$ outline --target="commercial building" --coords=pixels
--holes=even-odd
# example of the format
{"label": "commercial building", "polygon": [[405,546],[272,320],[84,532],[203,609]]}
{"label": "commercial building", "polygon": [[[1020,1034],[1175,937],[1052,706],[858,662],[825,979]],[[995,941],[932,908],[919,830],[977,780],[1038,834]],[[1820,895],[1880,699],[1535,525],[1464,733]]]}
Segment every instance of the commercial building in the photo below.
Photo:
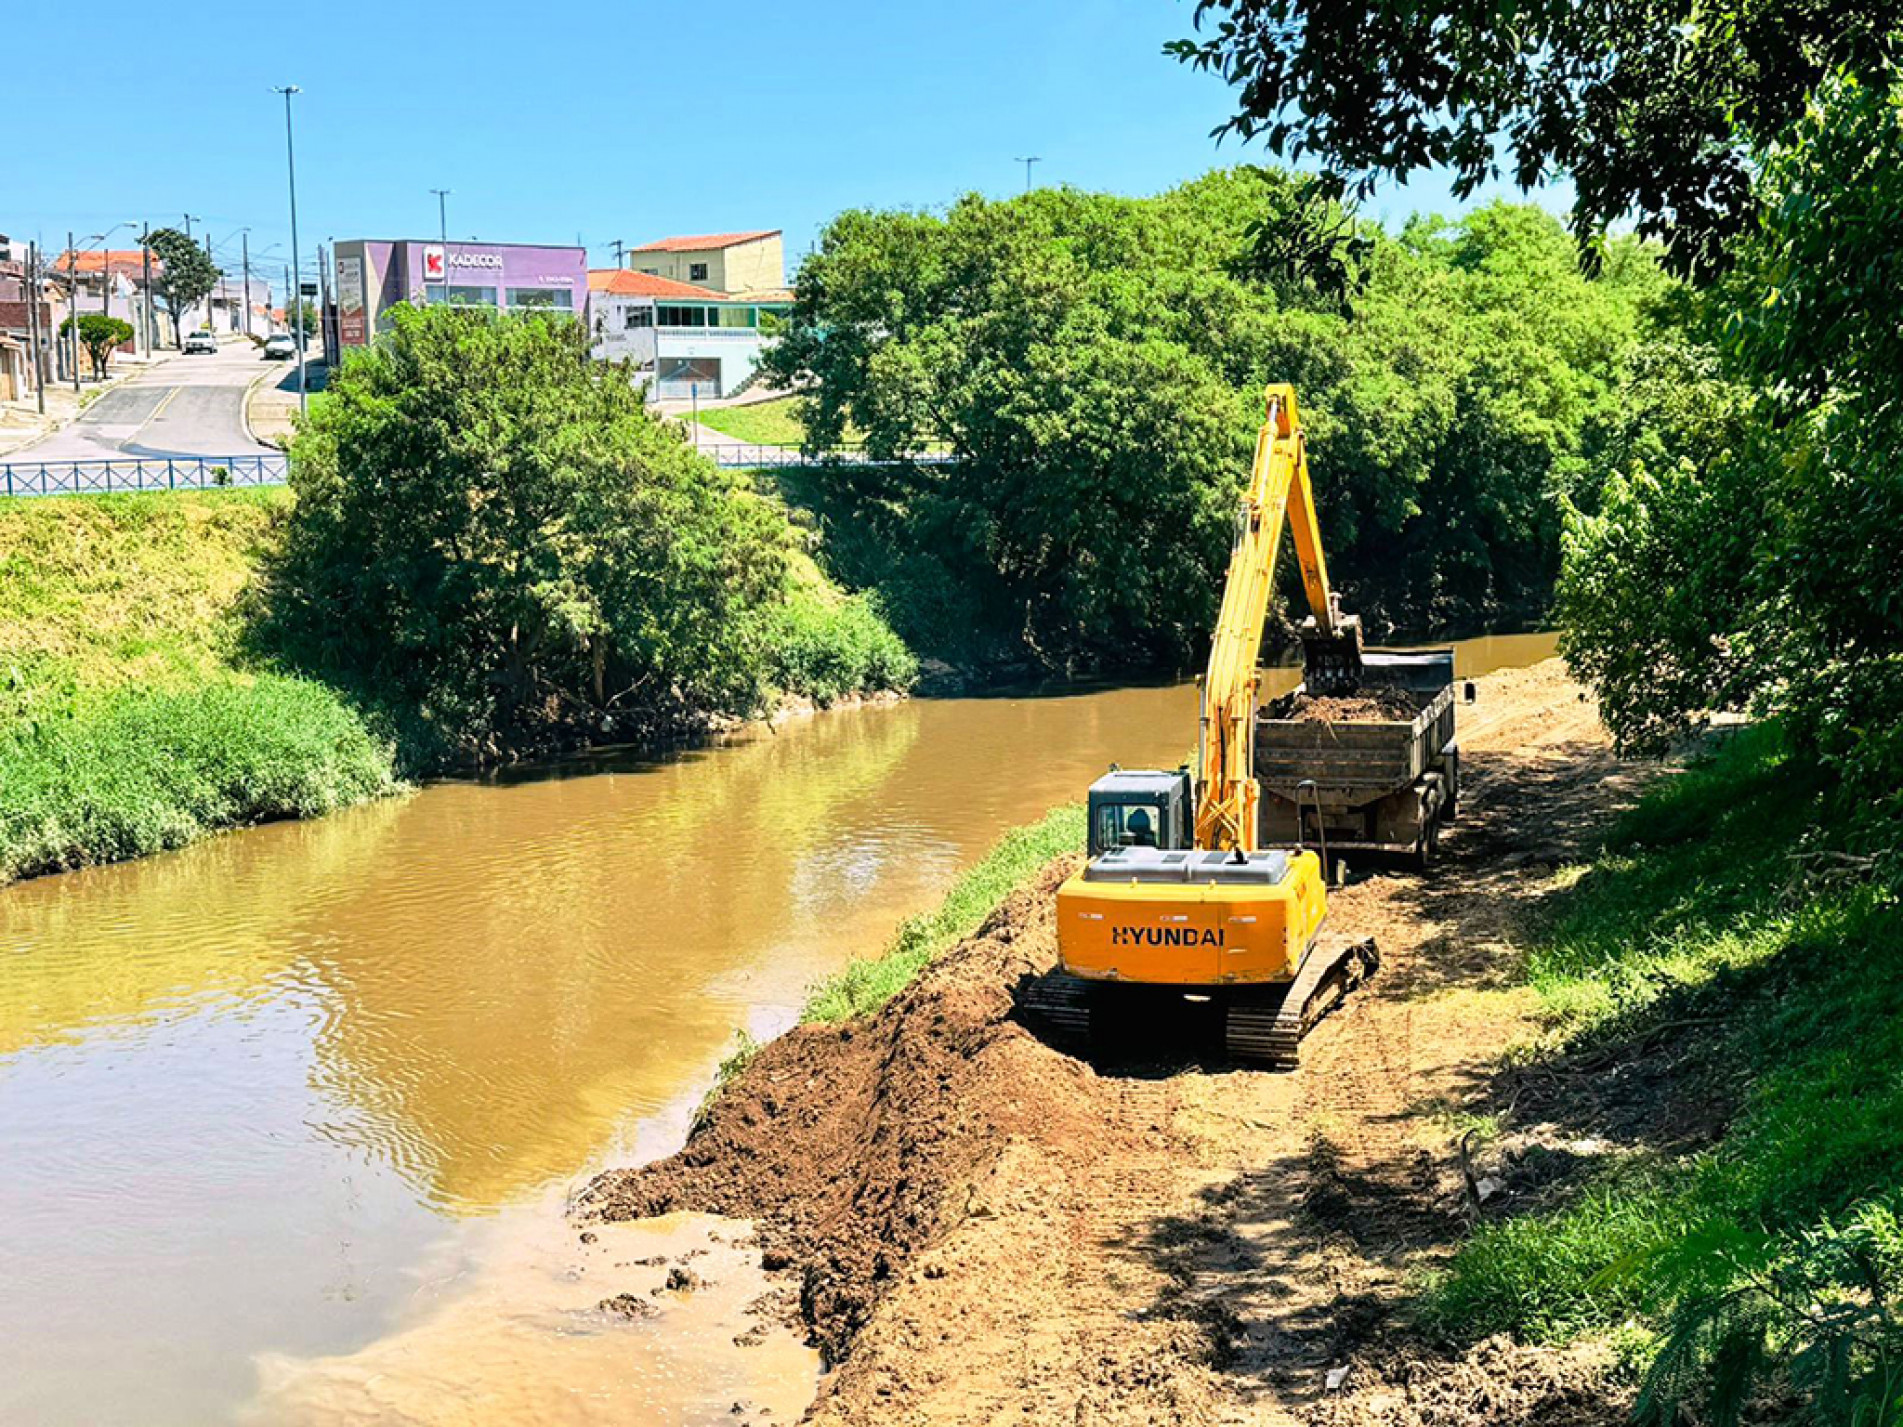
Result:
{"label": "commercial building", "polygon": [[715,398],[736,394],[752,380],[765,343],[789,309],[790,304],[710,291],[653,274],[612,268],[589,271],[592,349],[596,358],[632,362],[636,376],[647,380],[654,399]]}
{"label": "commercial building", "polygon": [[580,247],[423,240],[349,240],[335,244],[334,261],[340,345],[361,347],[390,326],[389,313],[400,304],[447,303],[509,311],[561,312],[581,316],[586,312],[589,290],[586,251]]}
{"label": "commercial building", "polygon": [[639,272],[697,286],[717,294],[738,297],[782,295],[785,280],[782,236],[779,229],[719,234],[670,237],[632,249],[628,255],[629,266]]}

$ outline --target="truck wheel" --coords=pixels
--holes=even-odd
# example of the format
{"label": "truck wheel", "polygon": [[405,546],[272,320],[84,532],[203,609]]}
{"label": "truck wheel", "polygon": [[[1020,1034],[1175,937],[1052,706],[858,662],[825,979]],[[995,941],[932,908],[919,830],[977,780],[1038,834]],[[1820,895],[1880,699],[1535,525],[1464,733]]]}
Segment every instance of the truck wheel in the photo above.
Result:
{"label": "truck wheel", "polygon": [[1424,872],[1430,867],[1438,847],[1439,817],[1431,817],[1425,820],[1414,850],[1409,856],[1409,864],[1414,870]]}

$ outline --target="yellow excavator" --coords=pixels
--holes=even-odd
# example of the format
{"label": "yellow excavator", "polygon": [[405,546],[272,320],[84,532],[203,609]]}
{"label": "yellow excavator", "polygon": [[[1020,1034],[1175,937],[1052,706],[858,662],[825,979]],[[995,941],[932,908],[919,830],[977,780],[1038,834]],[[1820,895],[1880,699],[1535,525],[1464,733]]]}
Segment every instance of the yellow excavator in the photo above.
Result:
{"label": "yellow excavator", "polygon": [[1323,857],[1301,846],[1260,848],[1260,789],[1253,774],[1259,674],[1257,664],[1286,513],[1311,613],[1301,626],[1306,689],[1315,695],[1353,691],[1362,677],[1361,626],[1329,588],[1295,393],[1288,384],[1269,387],[1247,492],[1239,512],[1224,594],[1202,691],[1196,773],[1113,769],[1089,789],[1088,865],[1061,886],[1056,900],[1060,970],[1025,987],[1025,1010],[1063,1032],[1102,1040],[1120,1018],[1141,1038],[1175,1005],[1203,1025],[1219,1017],[1224,1048],[1233,1058],[1292,1067],[1303,1034],[1377,966],[1373,941],[1323,937],[1327,902]]}

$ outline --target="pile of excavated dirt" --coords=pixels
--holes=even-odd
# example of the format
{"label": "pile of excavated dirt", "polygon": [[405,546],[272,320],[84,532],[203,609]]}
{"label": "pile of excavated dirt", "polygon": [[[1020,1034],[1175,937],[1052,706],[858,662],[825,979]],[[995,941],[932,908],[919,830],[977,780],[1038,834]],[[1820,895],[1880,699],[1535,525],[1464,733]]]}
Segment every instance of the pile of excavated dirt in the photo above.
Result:
{"label": "pile of excavated dirt", "polygon": [[1054,963],[1053,889],[1076,860],[1052,867],[871,1019],[843,1027],[802,1027],[761,1050],[679,1154],[649,1167],[605,1173],[584,1193],[580,1213],[611,1220],[698,1209],[754,1220],[765,1264],[798,1278],[800,1318],[833,1365],[806,1420],[815,1424],[1060,1422],[1096,1427],[1244,1422],[1572,1427],[1613,1421],[1621,1405],[1591,1357],[1492,1343],[1449,1354],[1406,1338],[1404,1312],[1416,1274],[1444,1260],[1476,1220],[1520,1199],[1517,1186],[1477,1207],[1452,1111],[1484,1111],[1501,1047],[1539,1036],[1536,997],[1517,984],[1518,936],[1639,779],[1612,757],[1594,708],[1554,662],[1480,680],[1480,702],[1459,712],[1467,797],[1432,874],[1368,876],[1329,896],[1332,926],[1378,939],[1382,971],[1306,1040],[1298,1073],[1276,1074],[1150,1046],[1083,1060],[1040,1039],[1016,1020],[1014,988]]}
{"label": "pile of excavated dirt", "polygon": [[915,983],[870,1020],[841,1026],[802,1026],[766,1046],[728,1087],[680,1154],[642,1169],[606,1172],[587,1188],[577,1207],[584,1216],[615,1220],[644,1218],[690,1207],[757,1221],[765,1264],[800,1274],[802,1312],[829,1360],[837,1360],[915,1253],[972,1208],[988,1164],[1014,1136],[1090,1136],[1102,1112],[1093,1078],[1082,1065],[1048,1051],[1012,1021],[1014,985],[1052,962],[1052,895],[1078,859],[1065,859],[1002,904],[975,935],[928,968]]}
{"label": "pile of excavated dirt", "polygon": [[1424,705],[1421,697],[1408,690],[1392,687],[1369,686],[1346,695],[1314,695],[1298,690],[1272,702],[1264,708],[1266,716],[1272,719],[1302,722],[1376,722],[1412,720]]}

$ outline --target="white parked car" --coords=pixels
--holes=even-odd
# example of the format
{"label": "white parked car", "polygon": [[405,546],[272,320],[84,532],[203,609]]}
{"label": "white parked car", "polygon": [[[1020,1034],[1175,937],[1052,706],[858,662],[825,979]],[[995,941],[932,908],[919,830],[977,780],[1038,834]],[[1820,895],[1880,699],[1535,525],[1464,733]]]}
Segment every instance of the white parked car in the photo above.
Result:
{"label": "white parked car", "polygon": [[294,360],[297,354],[296,338],[291,333],[273,333],[265,339],[262,349],[262,357],[266,360]]}
{"label": "white parked car", "polygon": [[199,330],[188,334],[185,338],[183,348],[184,354],[216,354],[219,349],[215,334],[209,331]]}

